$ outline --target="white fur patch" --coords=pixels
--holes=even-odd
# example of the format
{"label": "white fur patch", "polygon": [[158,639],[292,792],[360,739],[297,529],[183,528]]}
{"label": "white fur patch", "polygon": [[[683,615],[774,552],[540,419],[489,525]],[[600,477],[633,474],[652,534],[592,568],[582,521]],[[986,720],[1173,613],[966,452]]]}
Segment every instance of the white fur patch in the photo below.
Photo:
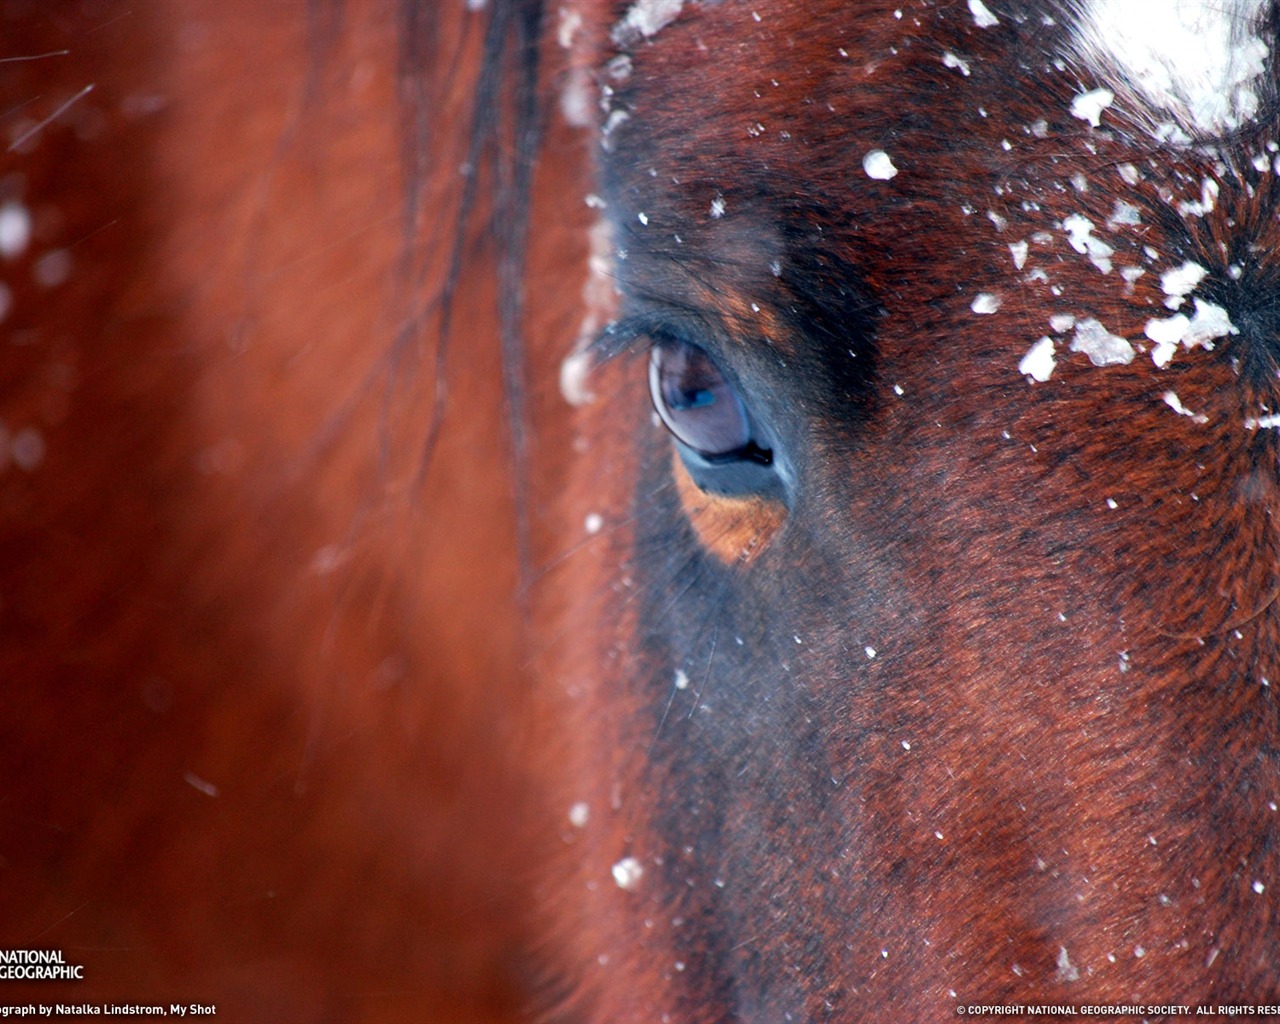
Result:
{"label": "white fur patch", "polygon": [[1263,0],[1083,0],[1074,45],[1090,70],[1125,99],[1128,112],[1148,123],[1158,136],[1175,140],[1221,133],[1241,126],[1256,114],[1261,102],[1256,88],[1271,49],[1259,35],[1269,4]]}

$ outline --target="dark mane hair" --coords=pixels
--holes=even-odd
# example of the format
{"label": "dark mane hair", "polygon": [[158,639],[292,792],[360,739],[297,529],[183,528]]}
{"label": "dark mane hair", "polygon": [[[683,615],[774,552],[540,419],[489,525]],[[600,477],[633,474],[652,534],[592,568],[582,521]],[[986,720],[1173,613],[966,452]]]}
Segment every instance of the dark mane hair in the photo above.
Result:
{"label": "dark mane hair", "polygon": [[[525,400],[525,353],[521,326],[524,304],[523,281],[531,183],[542,128],[539,95],[539,49],[544,17],[544,0],[501,0],[481,6],[473,15],[483,32],[481,63],[470,89],[471,113],[464,134],[467,152],[461,169],[462,189],[450,224],[435,227],[448,246],[448,268],[434,305],[440,328],[434,358],[437,387],[421,454],[419,481],[428,471],[439,439],[447,396],[445,365],[453,336],[453,301],[466,260],[467,235],[479,210],[488,213],[483,230],[495,248],[505,416],[509,435],[512,482],[520,513],[516,524],[522,585],[531,575],[528,520],[523,511],[528,490],[528,419]],[[404,188],[402,210],[405,245],[402,268],[411,294],[422,285],[426,273],[416,228],[429,172],[440,155],[436,150],[431,113],[452,83],[457,69],[457,54],[443,49],[439,21],[443,5],[401,0],[399,20],[399,88],[403,141]],[[402,326],[393,343],[397,350],[412,343],[423,324],[413,315]]]}

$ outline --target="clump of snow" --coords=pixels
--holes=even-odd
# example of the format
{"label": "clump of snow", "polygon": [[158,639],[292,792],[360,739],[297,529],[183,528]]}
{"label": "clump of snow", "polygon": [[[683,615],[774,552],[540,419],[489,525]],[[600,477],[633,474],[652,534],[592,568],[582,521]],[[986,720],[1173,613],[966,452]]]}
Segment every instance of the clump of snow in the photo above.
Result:
{"label": "clump of snow", "polygon": [[1197,423],[1204,424],[1208,422],[1208,417],[1202,414],[1197,414],[1186,408],[1173,390],[1163,392],[1162,397],[1163,402],[1180,415],[1187,416]]}
{"label": "clump of snow", "polygon": [[1171,309],[1177,309],[1182,303],[1185,296],[1195,290],[1208,273],[1207,269],[1200,265],[1191,261],[1187,261],[1178,267],[1164,272],[1161,276],[1161,287],[1166,296],[1165,305]]}
{"label": "clump of snow", "polygon": [[1223,307],[1194,298],[1195,312],[1181,341],[1188,349],[1198,346],[1211,350],[1215,339],[1240,333]]}
{"label": "clump of snow", "polygon": [[563,49],[572,49],[575,35],[583,26],[582,15],[577,11],[562,7],[559,11],[559,21],[557,31],[557,42]]}
{"label": "clump of snow", "polygon": [[1092,222],[1079,213],[1070,215],[1063,220],[1062,226],[1068,233],[1068,240],[1073,249],[1079,253],[1088,255],[1091,262],[1104,274],[1109,273],[1112,268],[1111,256],[1115,253],[1113,248],[1091,234],[1094,228]]}
{"label": "clump of snow", "polygon": [[634,857],[628,856],[621,859],[612,866],[611,873],[618,887],[628,891],[633,891],[636,887],[644,872],[643,865]]}
{"label": "clump of snow", "polygon": [[643,39],[651,38],[678,16],[682,10],[684,0],[635,0],[622,19],[615,24],[611,33],[612,41],[619,46],[629,46]]}
{"label": "clump of snow", "polygon": [[1055,980],[1067,983],[1078,981],[1080,977],[1079,969],[1071,963],[1066,947],[1061,947],[1057,958]]}
{"label": "clump of snow", "polygon": [[870,178],[878,180],[889,180],[897,175],[898,170],[887,153],[882,150],[877,149],[869,152],[863,158],[863,169]]}
{"label": "clump of snow", "polygon": [[568,818],[571,824],[576,828],[584,828],[587,824],[589,820],[590,812],[589,806],[586,802],[580,801],[573,804],[568,811]]}
{"label": "clump of snow", "polygon": [[1074,97],[1070,108],[1072,115],[1079,119],[1088,121],[1093,127],[1099,127],[1101,114],[1114,100],[1114,93],[1106,88],[1098,88]]}
{"label": "clump of snow", "polygon": [[1054,314],[1049,317],[1049,323],[1052,330],[1056,333],[1064,333],[1074,327],[1075,323],[1075,317],[1071,314]]}
{"label": "clump of snow", "polygon": [[1184,217],[1191,216],[1201,217],[1214,210],[1220,189],[1218,183],[1210,178],[1204,178],[1202,184],[1200,201],[1188,201],[1180,202],[1177,207],[1178,213]]}
{"label": "clump of snow", "polygon": [[726,209],[726,204],[724,198],[721,194],[717,193],[710,206],[710,216],[714,219],[718,219],[723,217]]}
{"label": "clump of snow", "polygon": [[562,361],[560,369],[559,382],[561,395],[568,404],[575,406],[588,405],[595,397],[588,384],[592,362],[590,351],[574,351]]}
{"label": "clump of snow", "polygon": [[990,28],[999,25],[999,20],[986,6],[982,0],[968,0],[968,7],[974,18],[975,24],[980,28]]}
{"label": "clump of snow", "polygon": [[969,77],[971,73],[970,65],[967,62],[950,51],[945,51],[942,56],[941,61],[945,67],[952,68],[959,70],[964,77]]}
{"label": "clump of snow", "polygon": [[1151,354],[1156,366],[1162,368],[1168,365],[1178,345],[1185,335],[1191,320],[1183,314],[1176,314],[1172,317],[1162,320],[1153,318],[1148,321],[1144,329],[1145,336],[1156,344]]}
{"label": "clump of snow", "polygon": [[1112,213],[1107,221],[1108,226],[1114,228],[1120,225],[1138,225],[1142,224],[1139,208],[1122,200],[1115,200]]}
{"label": "clump of snow", "polygon": [[1016,270],[1022,270],[1025,265],[1028,254],[1028,243],[1024,240],[1013,243],[1009,243],[1008,247],[1010,251]]}
{"label": "clump of snow", "polygon": [[1214,347],[1213,342],[1219,338],[1239,333],[1226,310],[1221,306],[1194,298],[1194,315],[1190,318],[1183,314],[1177,314],[1164,320],[1152,319],[1147,322],[1143,333],[1157,345],[1151,353],[1155,365],[1162,368],[1170,362],[1178,344],[1182,344],[1186,348],[1202,347],[1211,351]]}
{"label": "clump of snow", "polygon": [[1216,134],[1239,127],[1257,113],[1260,104],[1255,84],[1264,71],[1270,50],[1261,36],[1269,5],[1250,0],[1162,4],[1158,9],[1132,0],[1092,0],[1083,7],[1076,33],[1077,48],[1096,73],[1116,84],[1150,109],[1141,112],[1151,124],[1171,115],[1179,124],[1155,126],[1172,142],[1190,141],[1187,133]]}
{"label": "clump of snow", "polygon": [[1028,376],[1039,382],[1044,382],[1049,379],[1056,365],[1056,360],[1054,356],[1054,344],[1051,338],[1044,336],[1035,342],[1019,363],[1018,369],[1021,374]]}
{"label": "clump of snow", "polygon": [[1145,268],[1134,266],[1124,266],[1120,268],[1120,273],[1126,284],[1126,294],[1132,294],[1136,281],[1146,273]]}
{"label": "clump of snow", "polygon": [[975,314],[986,315],[993,314],[1001,308],[1001,298],[995,294],[982,292],[975,296],[970,307]]}
{"label": "clump of snow", "polygon": [[21,255],[29,245],[32,229],[31,217],[26,208],[19,203],[10,201],[0,205],[0,258],[13,259]]}
{"label": "clump of snow", "polygon": [[601,145],[607,151],[611,151],[614,144],[612,137],[614,132],[631,117],[628,111],[618,108],[610,112],[601,130]]}
{"label": "clump of snow", "polygon": [[1095,318],[1086,318],[1076,322],[1074,335],[1070,345],[1071,351],[1084,353],[1096,367],[1125,364],[1130,363],[1136,355],[1135,350],[1125,338],[1112,334]]}

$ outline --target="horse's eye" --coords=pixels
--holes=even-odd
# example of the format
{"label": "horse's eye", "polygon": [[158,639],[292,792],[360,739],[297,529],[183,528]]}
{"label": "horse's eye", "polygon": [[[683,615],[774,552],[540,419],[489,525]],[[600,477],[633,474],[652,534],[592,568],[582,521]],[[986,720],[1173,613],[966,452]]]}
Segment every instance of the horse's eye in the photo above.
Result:
{"label": "horse's eye", "polygon": [[734,387],[707,353],[693,344],[661,338],[652,347],[649,375],[651,395],[656,410],[669,431],[683,444],[705,458],[711,460],[737,457],[752,445],[751,426],[744,406]]}

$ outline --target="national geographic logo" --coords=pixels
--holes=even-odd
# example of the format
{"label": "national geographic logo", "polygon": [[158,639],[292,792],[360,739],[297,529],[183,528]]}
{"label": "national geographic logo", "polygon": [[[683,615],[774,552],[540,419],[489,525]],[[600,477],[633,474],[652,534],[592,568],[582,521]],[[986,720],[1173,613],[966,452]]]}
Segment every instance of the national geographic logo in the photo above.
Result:
{"label": "national geographic logo", "polygon": [[0,950],[0,982],[22,980],[83,980],[83,965],[67,964],[60,950]]}

